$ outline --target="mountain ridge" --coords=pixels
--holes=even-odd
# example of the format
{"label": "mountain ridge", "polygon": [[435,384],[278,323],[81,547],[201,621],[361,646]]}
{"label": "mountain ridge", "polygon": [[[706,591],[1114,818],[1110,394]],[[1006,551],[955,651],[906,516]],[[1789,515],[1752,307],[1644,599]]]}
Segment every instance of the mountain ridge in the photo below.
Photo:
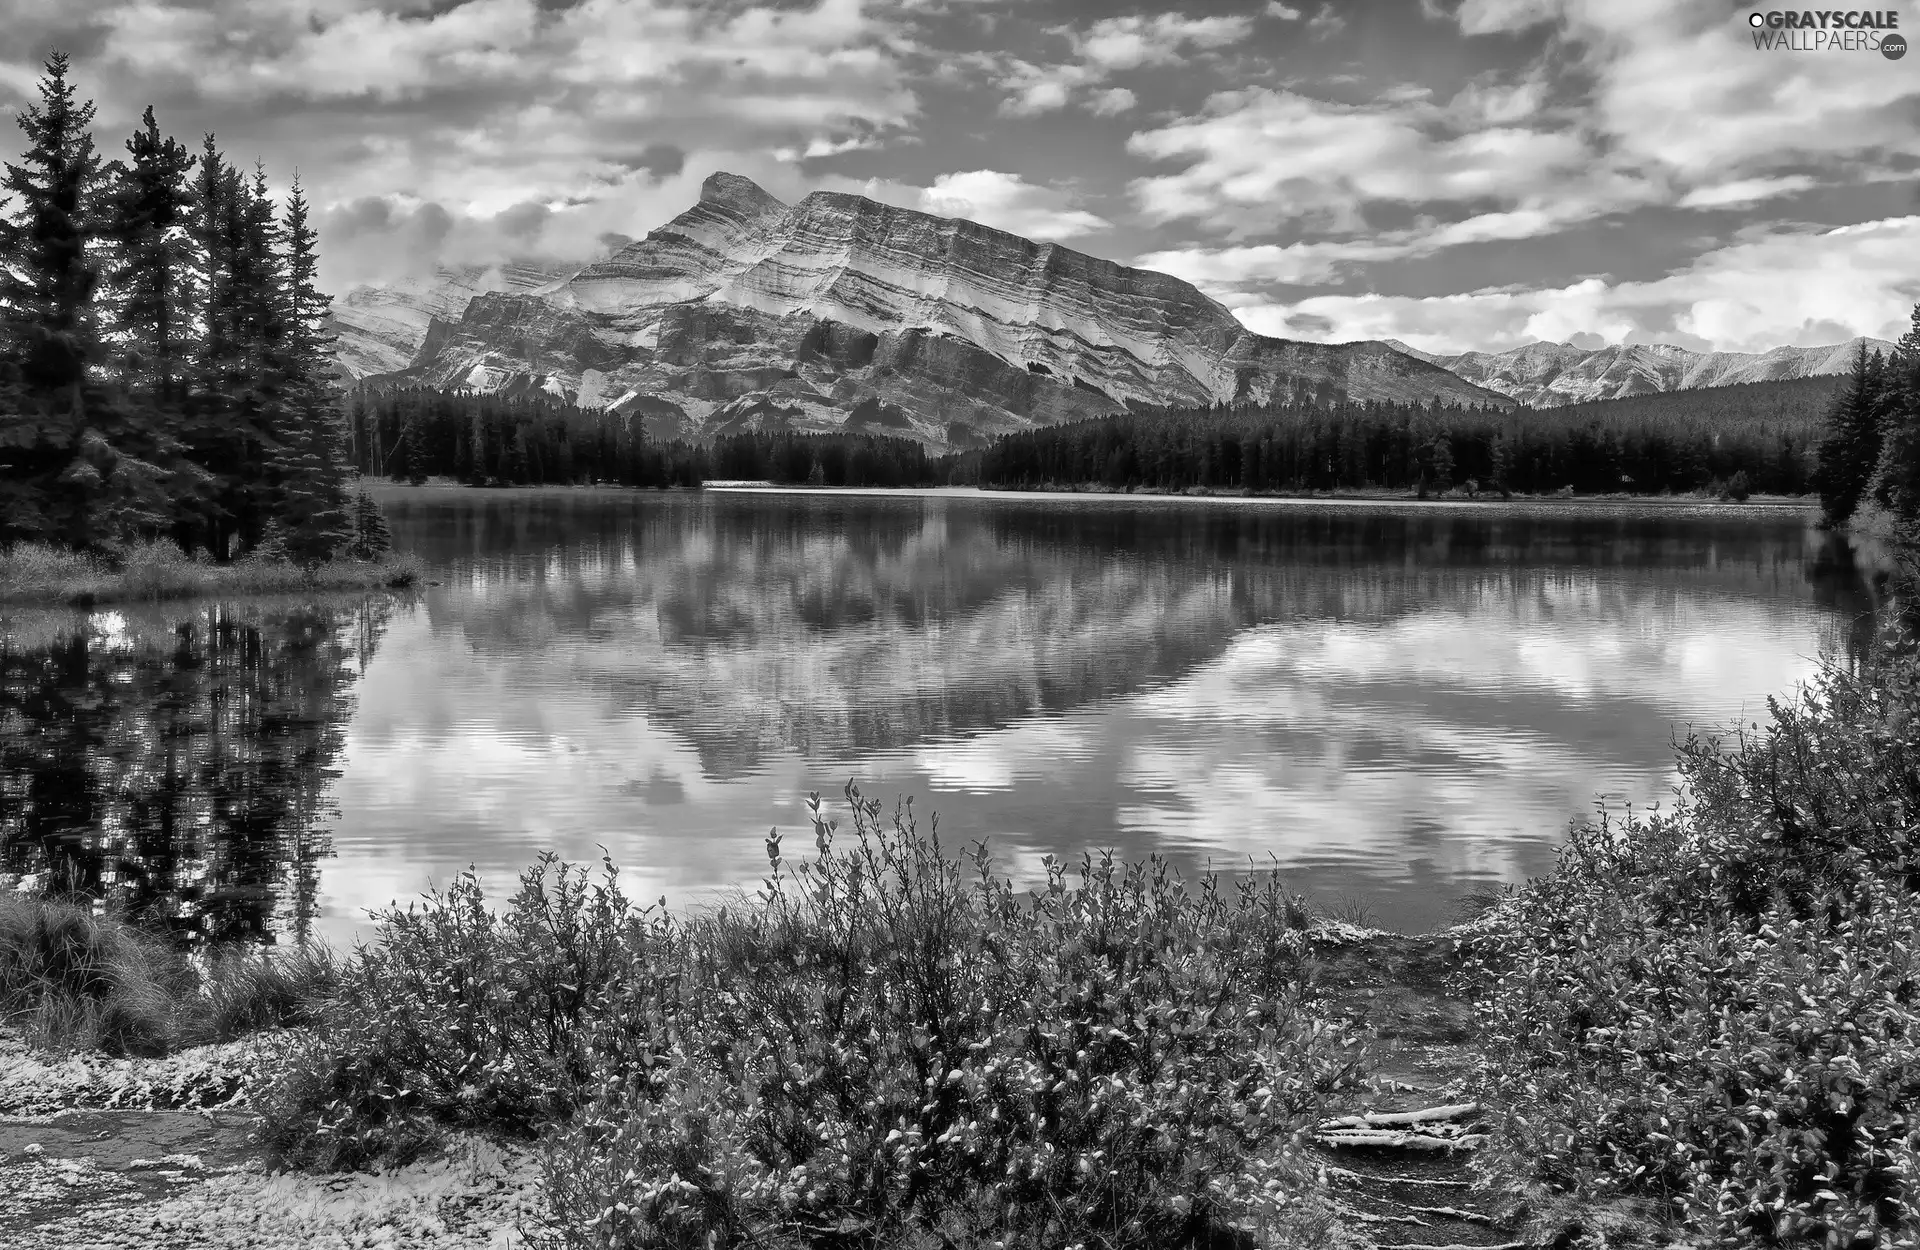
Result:
{"label": "mountain ridge", "polygon": [[1863,336],[1837,344],[1812,347],[1781,346],[1762,353],[1698,352],[1671,344],[1619,344],[1591,350],[1542,340],[1497,353],[1471,351],[1449,355],[1424,352],[1396,340],[1386,340],[1395,349],[1449,370],[1462,378],[1533,407],[1548,407],[1649,394],[1838,374],[1848,371],[1859,347],[1891,353],[1895,343]]}
{"label": "mountain ridge", "polygon": [[940,217],[840,192],[815,192],[788,206],[748,179],[725,173],[707,178],[693,207],[598,261],[572,266],[517,265],[477,273],[452,270],[378,293],[358,288],[335,305],[341,371],[365,385],[422,384],[497,391],[542,390],[585,406],[645,412],[654,434],[703,438],[744,429],[827,430],[876,426],[939,447],[975,445],[996,434],[1146,405],[1202,406],[1292,397],[1412,400],[1507,406],[1507,398],[1374,340],[1327,345],[1270,338],[1247,329],[1227,309],[1180,279],[1011,234],[965,219]]}

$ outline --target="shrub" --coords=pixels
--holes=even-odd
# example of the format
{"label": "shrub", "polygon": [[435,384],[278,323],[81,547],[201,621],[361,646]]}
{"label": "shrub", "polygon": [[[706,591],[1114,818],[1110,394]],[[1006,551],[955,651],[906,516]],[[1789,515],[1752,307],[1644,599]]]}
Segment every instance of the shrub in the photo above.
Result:
{"label": "shrub", "polygon": [[905,1238],[964,1244],[1143,1246],[1176,1245],[1234,1223],[1325,1228],[1290,1144],[1326,1094],[1354,1080],[1358,1058],[1349,1039],[1306,1015],[1300,979],[1307,909],[1270,878],[1186,888],[1163,863],[1084,859],[1076,883],[1052,864],[1046,889],[1019,897],[977,846],[969,871],[903,808],[891,822],[849,786],[853,826],[845,835],[814,806],[814,854],[796,867],[769,838],[771,873],[761,893],[689,921],[627,904],[609,864],[597,882],[548,858],[524,877],[518,894],[495,916],[470,873],[420,906],[381,915],[376,943],[357,952],[323,1018],[270,1090],[256,1096],[268,1143],[297,1161],[343,1167],[420,1152],[449,1124],[547,1137],[548,1191],[565,1246],[887,1245]]}
{"label": "shrub", "polygon": [[670,980],[667,962],[675,932],[666,919],[625,899],[610,861],[600,884],[590,885],[585,873],[546,857],[526,872],[503,915],[492,912],[471,870],[420,905],[379,915],[376,940],[358,950],[339,972],[339,993],[322,1008],[318,1026],[258,1100],[265,1142],[288,1160],[330,1168],[356,1167],[382,1156],[405,1160],[436,1142],[442,1125],[481,1127],[529,1138],[569,1114],[598,1061],[586,1021],[606,1017],[609,995],[657,970]]}
{"label": "shrub", "polygon": [[112,1055],[158,1056],[186,1047],[304,1022],[313,1003],[329,994],[335,971],[325,952],[304,949],[291,952],[226,951],[189,956],[163,937],[117,919],[95,915],[87,906],[17,894],[0,894],[0,1019],[19,1029],[31,1046],[58,1051],[100,1051]]}
{"label": "shrub", "polygon": [[185,978],[165,943],[125,926],[100,919],[81,906],[0,893],[0,1013],[35,1046],[56,1050],[100,1050],[113,1055],[153,1055],[165,1053],[174,1035],[175,1004]]}
{"label": "shrub", "polygon": [[1920,791],[1914,713],[1920,710],[1920,670],[1909,647],[1898,643],[1863,671],[1829,670],[1794,702],[1773,704],[1771,725],[1732,746],[1691,740],[1680,753],[1688,800],[1671,815],[1633,816],[1576,830],[1555,873],[1507,899],[1483,953],[1502,973],[1486,1010],[1494,1092],[1512,1111],[1495,1174],[1589,1201],[1649,1200],[1695,1235],[1726,1245],[1816,1244],[1837,1247],[1909,1243],[1920,1214],[1920,1020],[1912,814]]}
{"label": "shrub", "polygon": [[[684,1026],[652,1034],[669,1045],[608,1076],[550,1155],[550,1192],[571,1246],[725,1245],[783,1237],[811,1244],[884,1245],[915,1235],[948,1244],[1151,1246],[1183,1244],[1233,1220],[1272,1219],[1308,1187],[1286,1147],[1326,1094],[1354,1077],[1347,1040],[1302,1014],[1296,984],[1261,983],[1248,962],[1282,946],[1297,961],[1304,910],[1276,889],[1246,888],[1230,901],[1211,879],[1189,893],[1162,863],[1085,859],[1073,889],[1057,865],[1039,895],[1021,901],[976,847],[973,880],[901,811],[887,827],[877,806],[848,788],[854,823],[849,845],[814,804],[815,856],[789,876],[777,837],[768,843],[773,872],[758,905],[709,918],[689,942],[695,1007]],[[1225,938],[1236,931],[1256,940],[1239,949]]]}

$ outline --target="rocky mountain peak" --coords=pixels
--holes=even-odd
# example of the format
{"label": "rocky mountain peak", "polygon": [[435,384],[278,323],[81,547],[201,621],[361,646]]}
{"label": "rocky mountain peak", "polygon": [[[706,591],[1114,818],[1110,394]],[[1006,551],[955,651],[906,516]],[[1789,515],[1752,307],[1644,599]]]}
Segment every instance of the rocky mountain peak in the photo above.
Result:
{"label": "rocky mountain peak", "polygon": [[842,192],[814,192],[791,208],[743,176],[722,172],[705,179],[698,202],[648,235],[548,286],[503,280],[489,289],[419,293],[421,334],[414,357],[370,382],[556,392],[581,405],[641,414],[655,437],[713,437],[749,429],[835,430],[874,427],[940,448],[977,445],[994,435],[1143,405],[1189,407],[1342,397],[1504,405],[1503,397],[1380,343],[1318,344],[1270,338],[1247,329],[1229,310],[1182,280],[967,221],[929,214]]}
{"label": "rocky mountain peak", "polygon": [[710,175],[702,184],[699,197],[700,202],[724,205],[754,216],[786,210],[787,206],[752,180],[743,176],[723,171]]}

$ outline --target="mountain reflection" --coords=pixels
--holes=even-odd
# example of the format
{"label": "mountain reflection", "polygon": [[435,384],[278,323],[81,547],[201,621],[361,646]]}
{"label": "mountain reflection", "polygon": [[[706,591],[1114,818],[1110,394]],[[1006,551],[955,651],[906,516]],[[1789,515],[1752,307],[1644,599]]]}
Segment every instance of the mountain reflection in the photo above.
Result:
{"label": "mountain reflection", "polygon": [[398,618],[354,721],[340,796],[354,864],[336,909],[384,900],[471,863],[503,873],[549,848],[580,858],[608,848],[644,885],[685,898],[759,878],[759,832],[797,825],[801,795],[855,778],[873,795],[914,794],[955,838],[990,837],[1015,874],[1036,875],[1038,857],[1109,845],[1130,856],[1163,851],[1187,868],[1275,856],[1299,886],[1329,897],[1358,892],[1409,926],[1435,922],[1464,889],[1544,871],[1565,828],[1602,794],[1643,804],[1669,796],[1672,731],[1750,719],[1845,641],[1863,587],[1834,571],[1809,580],[1816,539],[1802,514],[1687,509],[1390,509],[964,496],[737,495],[671,496],[411,491],[392,498],[396,530],[442,582]]}
{"label": "mountain reflection", "polygon": [[319,860],[328,853],[326,786],[333,775],[351,705],[350,688],[373,654],[390,608],[383,599],[349,603],[127,609],[90,613],[27,613],[0,621],[0,882],[29,880],[49,890],[103,898],[192,942],[306,934],[314,914]]}
{"label": "mountain reflection", "polygon": [[1682,599],[1761,608],[1784,597],[1805,597],[1808,578],[1797,517],[1769,534],[1744,521],[1631,517],[1398,514],[1191,508],[1177,502],[1021,507],[1021,501],[745,498],[595,508],[579,498],[419,501],[398,514],[426,555],[454,566],[445,590],[426,597],[432,630],[459,636],[478,658],[544,671],[536,682],[589,682],[614,708],[671,724],[694,745],[710,778],[745,777],[780,752],[836,756],[893,750],[1038,714],[1059,713],[1175,679],[1217,658],[1251,625],[1288,620],[1384,622],[1445,604],[1525,612],[1536,626],[1561,620],[1581,631],[1630,629]]}
{"label": "mountain reflection", "polygon": [[1272,861],[1311,896],[1364,899],[1383,923],[1414,929],[1445,920],[1452,897],[1548,869],[1565,827],[1601,797],[1644,805],[1670,795],[1673,733],[1752,720],[1828,653],[1854,650],[1879,587],[1870,562],[1788,510],[1355,507],[965,496],[419,490],[389,492],[396,541],[426,560],[431,584],[410,599],[17,616],[0,622],[0,882],[24,877],[114,899],[196,937],[356,932],[365,909],[406,898],[472,864],[496,887],[542,852],[619,861],[637,895],[690,903],[762,876],[761,833],[800,825],[802,796],[855,779],[877,798],[912,794],[954,843],[985,837],[1018,880],[1036,880],[1042,855],[1167,854],[1183,869]]}

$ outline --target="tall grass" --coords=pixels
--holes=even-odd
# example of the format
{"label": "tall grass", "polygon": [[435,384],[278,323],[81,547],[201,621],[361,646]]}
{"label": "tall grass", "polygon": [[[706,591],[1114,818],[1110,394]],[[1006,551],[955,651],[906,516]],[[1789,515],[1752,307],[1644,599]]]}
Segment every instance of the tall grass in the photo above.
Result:
{"label": "tall grass", "polygon": [[100,1051],[112,1055],[158,1056],[180,1049],[307,1021],[314,1006],[331,992],[334,964],[325,951],[185,953],[166,938],[73,903],[0,893],[0,1021],[20,1031],[31,1045],[53,1051]]}
{"label": "tall grass", "polygon": [[380,917],[378,940],[352,960],[309,1045],[257,1101],[269,1143],[294,1160],[339,1167],[421,1151],[446,1126],[489,1126],[547,1139],[549,1193],[566,1246],[800,1244],[1177,1246],[1240,1226],[1290,1227],[1314,1214],[1291,1142],[1328,1094],[1356,1080],[1353,1041],[1311,1016],[1303,992],[1306,908],[1270,880],[1181,882],[1163,863],[1085,859],[1074,876],[1054,865],[1045,889],[1024,897],[997,874],[983,847],[956,858],[904,808],[892,817],[849,787],[850,831],[814,810],[812,853],[796,866],[773,836],[763,890],[708,915],[680,918],[629,902],[610,863],[596,878],[546,859],[496,914],[470,874],[420,905]]}
{"label": "tall grass", "polygon": [[376,562],[338,560],[316,565],[301,565],[281,560],[249,557],[224,565],[186,556],[172,541],[160,540],[131,546],[110,557],[37,543],[22,543],[0,550],[0,602],[90,605],[96,603],[290,591],[323,591],[409,586],[420,580],[420,568],[416,558],[404,556]]}

